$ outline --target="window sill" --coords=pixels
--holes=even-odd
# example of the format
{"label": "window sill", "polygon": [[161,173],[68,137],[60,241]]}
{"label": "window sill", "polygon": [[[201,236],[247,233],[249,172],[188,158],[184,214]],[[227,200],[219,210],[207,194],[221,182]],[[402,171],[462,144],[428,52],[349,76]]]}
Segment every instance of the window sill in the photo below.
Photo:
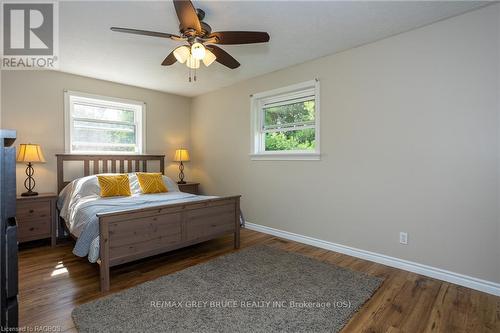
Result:
{"label": "window sill", "polygon": [[274,153],[258,153],[250,154],[251,160],[320,160],[321,154],[319,153],[285,153],[278,152]]}

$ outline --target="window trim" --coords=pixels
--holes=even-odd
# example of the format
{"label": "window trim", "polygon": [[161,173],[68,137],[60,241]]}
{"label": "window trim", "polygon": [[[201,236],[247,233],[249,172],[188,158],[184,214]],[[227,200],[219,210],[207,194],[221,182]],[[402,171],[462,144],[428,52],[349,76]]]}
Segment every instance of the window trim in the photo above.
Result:
{"label": "window trim", "polygon": [[[251,135],[250,142],[250,153],[249,155],[252,160],[320,160],[321,155],[320,150],[320,83],[318,79],[295,84],[284,87],[250,95],[250,106],[251,112],[250,131]],[[291,99],[298,96],[304,95],[309,90],[314,91],[315,109],[315,151],[301,150],[275,151],[264,151],[264,143],[262,139],[262,135],[260,129],[262,127],[263,115],[263,102],[270,103],[278,103],[286,98]]]}
{"label": "window trim", "polygon": [[[68,90],[64,90],[64,113],[65,153],[70,154],[77,154],[114,155],[140,155],[146,153],[146,103],[141,101],[113,97]],[[97,151],[73,152],[71,149],[72,144],[71,136],[73,127],[71,122],[72,108],[72,104],[70,101],[71,97],[96,99],[113,106],[121,104],[133,105],[140,108],[141,118],[141,125],[137,127],[139,144],[138,142],[139,152],[109,152]]]}

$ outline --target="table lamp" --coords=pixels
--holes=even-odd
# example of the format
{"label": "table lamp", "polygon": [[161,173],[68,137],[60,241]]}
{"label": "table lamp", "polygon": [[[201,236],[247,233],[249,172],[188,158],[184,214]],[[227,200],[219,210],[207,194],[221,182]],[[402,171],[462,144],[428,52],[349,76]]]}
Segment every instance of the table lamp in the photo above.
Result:
{"label": "table lamp", "polygon": [[27,177],[23,184],[28,191],[21,194],[21,196],[35,196],[39,194],[33,191],[35,185],[35,181],[33,177],[34,171],[32,164],[35,163],[45,163],[45,159],[41,147],[37,144],[20,144],[19,151],[17,157],[17,162],[22,162],[27,163],[26,173]]}
{"label": "table lamp", "polygon": [[184,167],[183,162],[189,161],[190,157],[189,158],[189,153],[187,149],[177,149],[175,152],[174,161],[179,162],[180,162],[179,169],[180,171],[178,184],[185,184],[184,177],[184,172],[183,174]]}

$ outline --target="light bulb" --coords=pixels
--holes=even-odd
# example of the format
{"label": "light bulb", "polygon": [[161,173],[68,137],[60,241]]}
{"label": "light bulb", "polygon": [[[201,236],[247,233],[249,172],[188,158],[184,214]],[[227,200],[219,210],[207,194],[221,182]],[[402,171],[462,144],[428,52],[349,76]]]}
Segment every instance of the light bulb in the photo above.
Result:
{"label": "light bulb", "polygon": [[175,58],[181,63],[185,63],[188,58],[190,54],[190,50],[188,46],[181,46],[177,48],[173,51]]}
{"label": "light bulb", "polygon": [[192,69],[196,69],[200,67],[200,60],[191,55],[188,56],[186,63],[187,67],[188,67]]}
{"label": "light bulb", "polygon": [[204,46],[200,43],[193,43],[191,47],[191,53],[193,57],[199,60],[202,60],[205,56],[206,51]]}
{"label": "light bulb", "polygon": [[208,67],[209,66],[216,60],[216,57],[210,50],[206,49],[205,58],[204,56],[203,61],[204,65]]}

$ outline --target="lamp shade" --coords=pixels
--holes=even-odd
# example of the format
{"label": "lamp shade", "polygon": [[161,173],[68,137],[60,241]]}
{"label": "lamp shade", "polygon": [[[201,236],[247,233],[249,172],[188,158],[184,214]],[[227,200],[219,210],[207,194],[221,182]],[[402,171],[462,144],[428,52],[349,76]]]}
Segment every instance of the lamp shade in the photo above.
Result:
{"label": "lamp shade", "polygon": [[179,149],[175,151],[174,161],[179,162],[189,161],[190,158],[188,150],[184,149]]}
{"label": "lamp shade", "polygon": [[175,58],[181,63],[187,62],[186,61],[190,55],[190,51],[189,47],[185,46],[180,46],[173,51]]}
{"label": "lamp shade", "polygon": [[44,163],[46,162],[42,151],[40,145],[36,144],[20,144],[19,151],[17,157],[17,162],[36,163]]}
{"label": "lamp shade", "polygon": [[208,67],[209,66],[216,60],[216,56],[209,50],[207,49],[204,57],[202,61],[203,61],[204,65]]}

